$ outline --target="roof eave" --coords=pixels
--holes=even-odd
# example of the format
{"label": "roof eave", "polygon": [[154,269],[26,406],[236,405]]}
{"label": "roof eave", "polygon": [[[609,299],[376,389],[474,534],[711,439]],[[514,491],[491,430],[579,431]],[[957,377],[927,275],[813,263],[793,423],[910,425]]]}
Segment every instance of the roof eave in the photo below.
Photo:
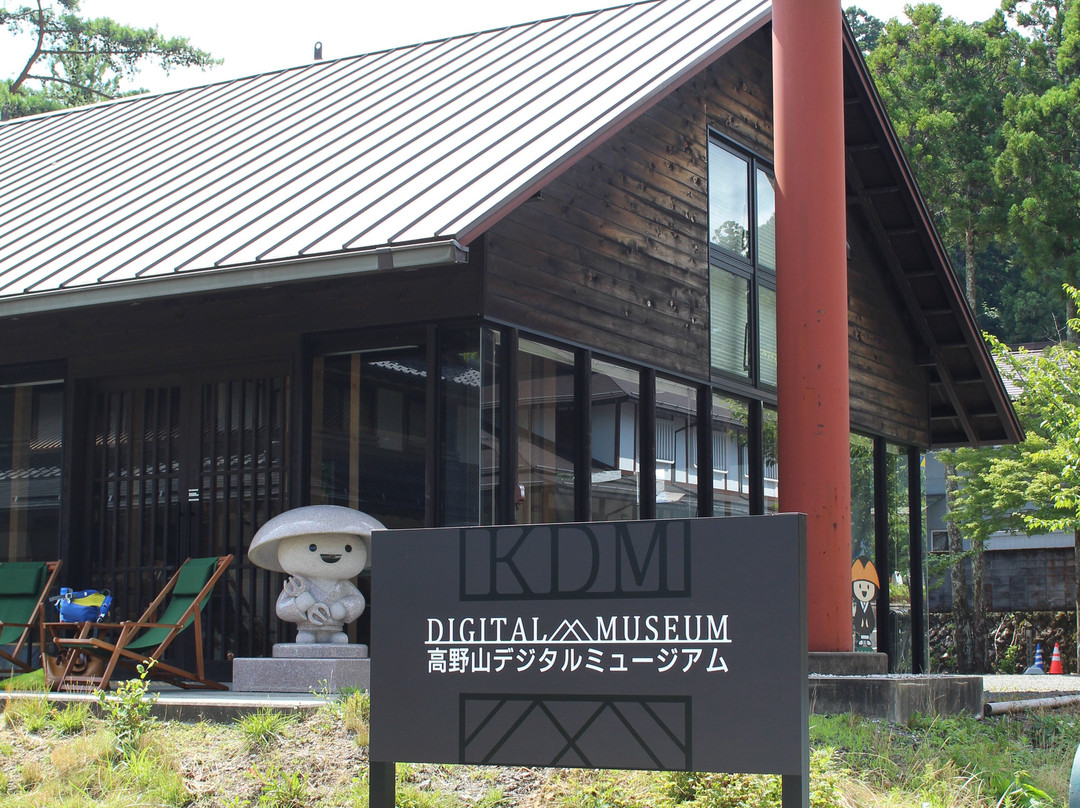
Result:
{"label": "roof eave", "polygon": [[454,239],[442,240],[353,251],[329,255],[206,269],[92,286],[80,286],[39,293],[24,293],[0,300],[0,317],[10,317],[119,303],[131,303],[190,294],[227,291],[328,279],[380,271],[417,269],[469,262],[469,250]]}

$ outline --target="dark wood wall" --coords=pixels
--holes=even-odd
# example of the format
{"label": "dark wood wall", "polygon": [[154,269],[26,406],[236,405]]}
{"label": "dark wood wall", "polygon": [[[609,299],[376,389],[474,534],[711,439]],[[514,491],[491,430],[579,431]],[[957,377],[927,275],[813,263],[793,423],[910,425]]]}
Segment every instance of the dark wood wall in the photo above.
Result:
{"label": "dark wood wall", "polygon": [[881,260],[876,257],[859,214],[848,216],[848,238],[850,249],[848,268],[850,403],[852,429],[887,437],[901,443],[925,447],[929,446],[929,395],[926,371],[915,363],[915,351],[910,335],[910,329],[896,305],[899,295],[889,283]]}
{"label": "dark wood wall", "polygon": [[[486,313],[529,330],[577,342],[617,356],[702,379],[709,378],[707,215],[707,140],[709,127],[769,160],[773,153],[771,49],[770,31],[766,27],[679,88],[598,147],[486,234]],[[929,444],[926,375],[914,362],[908,328],[885,279],[884,266],[862,234],[866,224],[853,216],[849,222],[854,257],[849,266],[849,313],[852,428],[923,447]]]}
{"label": "dark wood wall", "polygon": [[709,126],[766,155],[772,154],[770,34],[765,29],[666,97],[592,152],[486,234],[486,313],[525,328],[588,345],[604,352],[700,378],[708,378],[707,133]]}
{"label": "dark wood wall", "polygon": [[476,316],[480,313],[480,270],[476,264],[407,272],[376,273],[355,277],[225,293],[205,294],[32,315],[0,320],[0,366],[51,361],[64,361],[70,379],[165,374],[226,363],[253,364],[277,360],[290,361],[299,354],[303,335]]}

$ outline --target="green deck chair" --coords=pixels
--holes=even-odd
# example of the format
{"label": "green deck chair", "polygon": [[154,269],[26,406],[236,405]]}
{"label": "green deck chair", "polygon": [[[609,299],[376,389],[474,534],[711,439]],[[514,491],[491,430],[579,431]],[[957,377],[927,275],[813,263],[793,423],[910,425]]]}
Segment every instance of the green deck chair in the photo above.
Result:
{"label": "green deck chair", "polygon": [[54,584],[61,565],[60,561],[46,562],[0,562],[0,656],[12,666],[8,672],[29,671],[31,667],[30,660],[22,660],[23,651],[27,649],[32,629],[43,621],[45,605],[48,595]]}
{"label": "green deck chair", "polygon": [[[132,670],[150,658],[155,661],[148,674],[149,679],[168,682],[185,689],[227,689],[224,685],[205,677],[201,614],[215,585],[233,560],[232,554],[221,557],[190,558],[181,566],[138,620],[119,623],[48,623],[47,627],[65,665],[51,685],[56,689],[74,690],[107,689],[117,666]],[[166,649],[181,632],[193,624],[196,661],[195,671],[188,671],[161,660]],[[79,653],[102,658],[105,662],[103,671],[77,675],[71,672]],[[63,635],[75,624],[79,632],[73,637]],[[103,635],[116,635],[116,640],[104,639]]]}

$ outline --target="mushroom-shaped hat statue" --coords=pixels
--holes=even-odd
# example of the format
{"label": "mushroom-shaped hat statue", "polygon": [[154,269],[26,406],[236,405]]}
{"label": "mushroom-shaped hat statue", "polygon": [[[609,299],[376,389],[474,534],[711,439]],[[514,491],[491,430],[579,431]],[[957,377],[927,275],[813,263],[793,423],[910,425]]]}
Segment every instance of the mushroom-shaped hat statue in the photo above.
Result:
{"label": "mushroom-shaped hat statue", "polygon": [[298,624],[297,643],[345,643],[349,640],[343,630],[344,623],[353,621],[365,610],[365,598],[350,580],[370,566],[370,541],[372,531],[385,528],[379,521],[362,512],[339,506],[317,505],[302,507],[284,512],[266,522],[255,534],[248,549],[248,558],[259,567],[290,574],[276,603],[277,614],[281,619]]}

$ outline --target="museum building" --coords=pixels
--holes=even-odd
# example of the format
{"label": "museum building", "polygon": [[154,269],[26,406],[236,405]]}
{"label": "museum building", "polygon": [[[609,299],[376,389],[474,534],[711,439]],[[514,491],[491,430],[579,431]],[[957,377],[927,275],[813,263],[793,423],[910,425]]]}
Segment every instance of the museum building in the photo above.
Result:
{"label": "museum building", "polygon": [[[133,617],[186,557],[234,553],[238,559],[208,608],[205,652],[223,678],[231,656],[261,656],[286,635],[272,608],[280,577],[249,564],[244,551],[261,523],[291,506],[327,503],[359,508],[392,528],[742,515],[774,512],[788,471],[778,453],[777,293],[787,269],[777,259],[771,3],[766,0],[655,0],[308,65],[166,94],[142,96],[0,123],[0,556],[5,560],[64,558],[64,586],[110,588],[116,618]],[[895,670],[922,671],[925,655],[921,457],[930,448],[1015,442],[1020,428],[850,30],[843,31],[843,138],[846,198],[852,555],[870,557],[881,574],[877,644]]]}

